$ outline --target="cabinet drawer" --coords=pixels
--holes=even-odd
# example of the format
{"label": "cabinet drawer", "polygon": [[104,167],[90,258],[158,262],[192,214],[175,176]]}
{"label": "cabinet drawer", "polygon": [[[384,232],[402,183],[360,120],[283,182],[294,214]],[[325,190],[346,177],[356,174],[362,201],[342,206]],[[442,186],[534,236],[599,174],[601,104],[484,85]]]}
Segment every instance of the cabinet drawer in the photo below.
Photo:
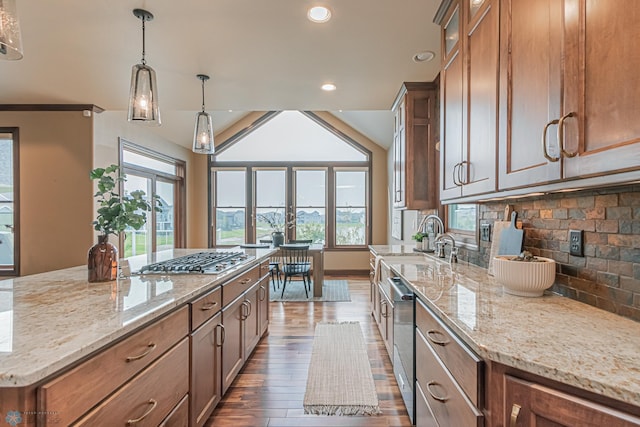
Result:
{"label": "cabinet drawer", "polygon": [[438,424],[444,426],[483,426],[483,415],[469,400],[428,343],[420,331],[416,331],[416,366],[420,366],[416,371],[416,380]]}
{"label": "cabinet drawer", "polygon": [[255,266],[244,273],[222,285],[222,296],[223,306],[225,307],[236,299],[240,295],[253,285],[258,282],[260,266]]}
{"label": "cabinet drawer", "polygon": [[128,425],[145,426],[158,426],[188,392],[189,384],[189,341],[186,337],[176,346],[146,369],[137,377],[128,383],[75,424],[75,426],[124,426]]}
{"label": "cabinet drawer", "polygon": [[268,275],[269,275],[269,265],[270,261],[269,260],[265,260],[260,263],[259,277],[262,278]]}
{"label": "cabinet drawer", "polygon": [[159,427],[189,427],[189,397],[190,396],[186,395],[167,417],[162,421]]}
{"label": "cabinet drawer", "polygon": [[476,355],[468,349],[466,345],[426,307],[423,302],[416,299],[416,326],[426,339],[428,343],[467,395],[474,405],[482,407],[483,403],[481,399],[482,394],[483,361]]}
{"label": "cabinet drawer", "polygon": [[191,303],[191,331],[195,330],[207,320],[219,312],[222,308],[222,289],[220,286],[200,297]]}
{"label": "cabinet drawer", "polygon": [[119,343],[103,351],[65,374],[42,386],[39,390],[39,403],[41,411],[56,411],[60,416],[59,425],[68,425],[86,412],[164,353],[189,332],[189,308],[185,306],[175,312],[137,332]]}
{"label": "cabinet drawer", "polygon": [[440,427],[437,422],[430,408],[424,393],[421,388],[419,383],[416,383],[415,392],[415,396],[416,404],[415,408],[416,414],[415,425],[421,427]]}

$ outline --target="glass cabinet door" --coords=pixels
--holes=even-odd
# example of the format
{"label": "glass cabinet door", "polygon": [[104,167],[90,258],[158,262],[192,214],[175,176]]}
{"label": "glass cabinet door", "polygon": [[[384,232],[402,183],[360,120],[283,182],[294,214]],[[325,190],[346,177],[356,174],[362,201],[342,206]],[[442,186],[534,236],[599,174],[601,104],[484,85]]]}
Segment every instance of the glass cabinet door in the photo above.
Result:
{"label": "glass cabinet door", "polygon": [[459,13],[460,9],[456,8],[452,14],[449,20],[444,29],[445,49],[445,58],[449,55],[457,45],[459,40]]}

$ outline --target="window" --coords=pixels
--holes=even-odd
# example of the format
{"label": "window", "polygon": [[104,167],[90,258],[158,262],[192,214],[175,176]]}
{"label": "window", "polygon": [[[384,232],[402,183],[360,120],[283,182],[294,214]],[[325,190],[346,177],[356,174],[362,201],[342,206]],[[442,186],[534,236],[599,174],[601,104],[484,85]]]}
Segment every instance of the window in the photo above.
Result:
{"label": "window", "polygon": [[336,245],[354,246],[366,244],[366,193],[367,173],[363,170],[336,170],[336,222],[335,233]]}
{"label": "window", "polygon": [[147,221],[144,227],[139,230],[127,229],[121,237],[120,247],[124,249],[124,257],[151,253],[185,246],[185,192],[184,187],[185,165],[182,161],[165,156],[134,144],[127,141],[121,140],[121,163],[127,178],[123,185],[122,192],[126,194],[136,190],[144,191],[150,203],[154,196],[158,202],[161,212],[147,212]]}
{"label": "window", "polygon": [[17,199],[18,191],[18,179],[19,175],[18,168],[18,128],[0,128],[0,275],[19,275],[19,254],[18,203]]}
{"label": "window", "polygon": [[[286,111],[278,113],[267,113],[260,122],[249,126],[250,131],[243,131],[223,144],[211,159],[212,181],[212,206],[214,210],[211,241],[211,246],[225,246],[256,242],[271,238],[272,227],[270,222],[283,231],[286,239],[310,239],[329,248],[365,248],[369,241],[370,188],[370,153],[311,113]],[[222,211],[234,216],[234,238],[222,230],[229,225],[229,218],[220,216]],[[233,204],[219,195],[228,189],[237,197]],[[233,183],[226,183],[226,189],[219,188],[228,173],[236,173]]]}
{"label": "window", "polygon": [[245,193],[246,179],[246,170],[220,170],[215,172],[215,193],[216,217],[215,222],[216,226],[215,230],[216,242],[221,245],[238,245],[245,242],[246,192]]}
{"label": "window", "polygon": [[462,242],[475,245],[477,242],[476,234],[477,224],[477,205],[473,204],[452,204],[447,206],[447,228],[449,232],[456,235],[456,240]]}

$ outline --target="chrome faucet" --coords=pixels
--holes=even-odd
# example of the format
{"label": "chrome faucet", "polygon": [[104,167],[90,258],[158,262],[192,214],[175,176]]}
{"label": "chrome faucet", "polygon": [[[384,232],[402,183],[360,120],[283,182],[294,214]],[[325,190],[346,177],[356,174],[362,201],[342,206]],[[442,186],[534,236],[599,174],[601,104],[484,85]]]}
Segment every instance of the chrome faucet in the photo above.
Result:
{"label": "chrome faucet", "polygon": [[434,214],[430,214],[422,218],[422,219],[417,228],[417,231],[423,231],[423,228],[425,228],[429,220],[433,220],[437,225],[437,228],[435,225],[433,230],[436,235],[437,236],[444,232],[445,230],[443,222],[438,216]]}
{"label": "chrome faucet", "polygon": [[437,252],[437,256],[440,258],[445,258],[445,253],[444,249],[446,244],[447,244],[446,239],[450,240],[452,245],[449,262],[452,263],[457,263],[457,257],[458,249],[456,245],[455,239],[448,233],[444,233],[437,236],[435,240],[435,244]]}

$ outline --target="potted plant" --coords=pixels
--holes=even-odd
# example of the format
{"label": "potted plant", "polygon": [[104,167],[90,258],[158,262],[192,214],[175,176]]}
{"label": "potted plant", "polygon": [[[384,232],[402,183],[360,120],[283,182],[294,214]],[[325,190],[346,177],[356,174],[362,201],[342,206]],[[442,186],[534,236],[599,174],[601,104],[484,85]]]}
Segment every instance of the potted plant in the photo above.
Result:
{"label": "potted plant", "polygon": [[425,247],[425,242],[428,246],[428,238],[429,234],[428,233],[417,231],[412,237],[412,239],[416,241],[416,250],[422,251],[428,249],[426,248]]}
{"label": "potted plant", "polygon": [[121,182],[126,181],[126,176],[120,173],[119,165],[112,164],[106,168],[95,168],[90,173],[90,178],[97,182],[98,191],[94,195],[98,203],[97,217],[93,224],[95,230],[99,232],[98,243],[89,250],[88,257],[88,282],[97,282],[115,280],[117,276],[118,264],[118,254],[117,247],[107,241],[110,234],[117,235],[129,227],[139,230],[146,222],[146,212],[151,210],[160,211],[156,199],[153,206],[145,197],[145,192],[140,190],[133,191],[128,194],[120,195],[118,191]]}
{"label": "potted plant", "polygon": [[292,213],[285,214],[280,213],[278,209],[267,213],[257,215],[258,219],[268,224],[272,231],[272,239],[274,247],[278,247],[282,244],[284,244],[284,233],[285,227],[290,230],[296,224]]}

